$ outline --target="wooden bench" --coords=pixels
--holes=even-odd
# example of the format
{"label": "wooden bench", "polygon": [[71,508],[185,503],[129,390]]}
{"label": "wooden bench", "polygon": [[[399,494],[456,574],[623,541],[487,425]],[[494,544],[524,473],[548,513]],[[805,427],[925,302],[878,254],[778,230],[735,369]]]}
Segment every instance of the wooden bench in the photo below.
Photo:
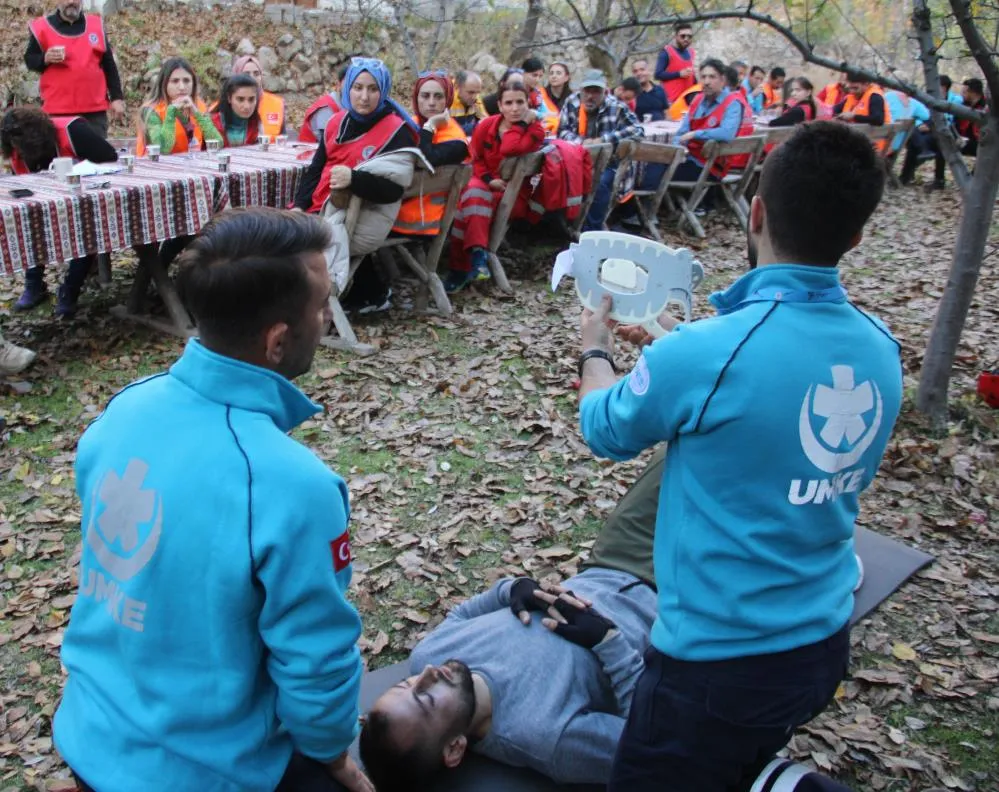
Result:
{"label": "wooden bench", "polygon": [[[591,189],[582,202],[580,214],[570,227],[570,229],[577,240],[596,195],[596,190],[605,171],[616,154],[620,157],[620,144],[616,153],[613,144],[607,143],[588,144],[584,146],[590,153],[592,165],[592,174]],[[621,169],[619,164],[617,172],[620,176]],[[612,196],[617,195],[616,191],[612,191]]]}
{"label": "wooden bench", "polygon": [[[418,165],[411,185],[403,192],[403,200],[429,194],[442,193],[447,195],[444,213],[437,233],[424,255],[421,244],[428,236],[388,236],[371,254],[382,256],[394,250],[421,282],[424,289],[433,300],[438,312],[443,315],[450,315],[453,309],[437,272],[437,266],[453,222],[461,192],[471,176],[471,166],[465,164],[439,167],[432,173]],[[338,336],[325,336],[320,340],[323,346],[364,355],[376,352],[373,346],[359,342],[339,299],[342,294],[348,291],[361,261],[365,256],[351,256],[347,284],[343,292],[331,294],[329,305]],[[352,237],[361,213],[364,200],[350,194],[344,223],[348,237]],[[408,248],[417,247],[416,254]]]}
{"label": "wooden bench", "polygon": [[[689,182],[672,182],[668,188],[688,193],[688,198],[678,197],[679,206],[682,217],[698,238],[705,238],[706,234],[698,218],[694,213],[710,188],[714,186],[720,187],[723,196],[744,229],[748,226],[749,205],[745,196],[754,175],[756,166],[762,155],[766,139],[763,134],[736,138],[727,142],[710,141],[703,147],[704,165],[697,181]],[[748,159],[744,168],[738,171],[731,171],[721,179],[715,179],[710,176],[710,168],[720,157],[747,155]]]}
{"label": "wooden bench", "polygon": [[520,157],[509,158],[502,163],[500,170],[500,178],[506,182],[506,187],[502,196],[493,213],[487,255],[489,266],[497,286],[506,293],[513,292],[498,253],[498,249],[504,240],[510,224],[510,217],[524,181],[539,173],[543,165],[544,154],[541,150]]}
{"label": "wooden bench", "polygon": [[[632,193],[640,221],[647,232],[657,241],[663,242],[657,223],[658,213],[677,168],[686,160],[687,152],[684,147],[642,140],[630,141],[620,143],[617,150],[619,162],[611,194],[617,196],[627,175],[627,165],[631,163],[666,165],[667,169],[655,189],[642,189],[638,183]],[[609,216],[613,202],[607,207]],[[647,205],[642,203],[642,199],[648,199]]]}

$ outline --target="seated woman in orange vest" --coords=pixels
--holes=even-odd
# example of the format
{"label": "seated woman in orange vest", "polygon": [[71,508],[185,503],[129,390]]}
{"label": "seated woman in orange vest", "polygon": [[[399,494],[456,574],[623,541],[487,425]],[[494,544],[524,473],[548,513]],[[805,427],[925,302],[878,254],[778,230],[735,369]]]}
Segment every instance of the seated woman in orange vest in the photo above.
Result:
{"label": "seated woman in orange vest", "polygon": [[334,83],[328,92],[321,95],[306,110],[298,138],[300,142],[316,143],[323,139],[323,135],[327,124],[334,114],[340,111],[341,107],[338,101],[349,64],[345,63],[338,70]]}
{"label": "seated woman in orange vest", "polygon": [[818,112],[816,103],[813,97],[813,85],[806,77],[797,77],[791,82],[790,100],[787,108],[783,114],[769,123],[769,127],[786,127],[813,120],[817,117]]}
{"label": "seated woman in orange vest", "polygon": [[[416,123],[421,126],[419,148],[433,168],[465,162],[469,156],[468,142],[464,131],[448,112],[454,97],[454,86],[445,71],[421,73],[413,89],[413,103]],[[445,192],[408,198],[401,206],[393,231],[398,234],[435,236],[438,232],[448,196]]]}
{"label": "seated woman in orange vest", "polygon": [[235,74],[228,78],[221,87],[217,110],[211,116],[214,126],[222,136],[224,147],[235,147],[254,144],[258,141],[260,123],[257,111],[260,94],[260,87],[253,78],[245,74]]}
{"label": "seated woman in orange vest", "polygon": [[[63,116],[53,119],[39,109],[20,107],[7,111],[0,125],[0,151],[9,161],[13,172],[20,175],[45,171],[55,157],[67,157],[99,163],[115,162],[118,154],[111,145],[97,134],[86,120],[78,116]],[[96,257],[92,255],[70,261],[66,276],[58,291],[55,315],[70,318],[76,311],[78,297],[86,277]],[[14,310],[23,311],[33,308],[48,299],[49,295],[44,279],[44,265],[38,265],[27,270],[25,275],[26,289],[14,305]]]}
{"label": "seated woman in orange vest", "polygon": [[258,107],[258,113],[261,124],[259,134],[273,137],[284,134],[286,130],[286,117],[284,100],[279,96],[263,89],[263,73],[259,61],[254,55],[240,56],[233,63],[232,74],[246,73],[253,78],[261,88],[261,96]]}
{"label": "seated woman in orange vest", "polygon": [[[470,144],[474,174],[463,193],[451,234],[450,270],[444,282],[446,291],[454,293],[474,281],[488,280],[491,276],[488,266],[487,250],[493,213],[506,188],[506,182],[498,175],[504,159],[538,151],[544,143],[545,131],[535,112],[529,105],[529,91],[523,82],[512,79],[507,81],[498,98],[500,114],[488,117],[477,125]],[[530,183],[525,179],[524,190],[531,191]]]}
{"label": "seated woman in orange vest", "polygon": [[189,62],[176,56],[164,62],[150,97],[140,110],[137,137],[137,156],[143,156],[148,145],[159,145],[162,154],[187,153],[192,145],[200,149],[205,140],[221,141],[222,137],[213,125],[204,103],[199,96],[197,78]]}
{"label": "seated woman in orange vest", "polygon": [[[385,177],[354,168],[378,154],[414,146],[417,141],[417,128],[403,108],[391,98],[391,75],[383,62],[373,58],[353,58],[345,77],[341,94],[342,109],[332,116],[325,129],[323,140],[302,177],[294,202],[296,208],[314,213],[321,211],[332,190],[346,190],[366,201],[378,204],[391,204],[400,200],[405,187]],[[380,279],[374,266],[361,265],[356,274],[343,306],[364,313],[388,308],[391,291]]]}

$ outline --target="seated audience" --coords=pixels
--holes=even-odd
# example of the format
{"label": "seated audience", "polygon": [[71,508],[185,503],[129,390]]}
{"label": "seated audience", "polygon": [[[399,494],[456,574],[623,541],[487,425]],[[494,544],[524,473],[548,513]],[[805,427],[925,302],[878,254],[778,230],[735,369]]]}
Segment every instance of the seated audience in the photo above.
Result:
{"label": "seated audience", "polygon": [[732,62],[730,65],[736,71],[738,84],[741,85],[742,81],[746,79],[749,73],[749,64],[743,60],[739,59]]}
{"label": "seated audience", "polygon": [[522,65],[523,80],[530,93],[529,106],[535,110],[549,137],[555,136],[558,128],[558,109],[548,107],[544,100],[542,82],[545,76],[544,63],[538,58],[532,57],[525,60]]}
{"label": "seated audience", "polygon": [[[858,74],[849,74],[847,80],[847,98],[834,108],[834,118],[849,123],[865,124],[871,126],[882,126],[892,121],[890,110],[885,100],[883,89],[879,86],[870,82]],[[886,152],[892,141],[886,140],[875,143],[875,148],[882,153]]]}
{"label": "seated audience", "polygon": [[[923,103],[897,90],[885,90],[885,100],[888,106],[893,122],[912,120],[914,125],[910,141],[921,125],[928,124],[930,120],[930,112]],[[901,148],[905,138],[905,132],[899,132],[892,141],[892,154],[897,155]]]}
{"label": "seated audience", "polygon": [[640,82],[634,77],[626,77],[619,83],[614,92],[616,98],[623,103],[634,113],[636,112],[636,103],[637,97],[642,89]]}
{"label": "seated audience", "polygon": [[222,141],[221,135],[215,127],[205,104],[199,96],[198,80],[189,62],[176,56],[164,62],[149,98],[140,108],[136,148],[137,156],[144,156],[147,145],[158,145],[162,154],[186,154],[192,146],[201,149],[206,140]]}
{"label": "seated audience", "polygon": [[[78,116],[65,116],[51,118],[41,110],[27,107],[17,107],[6,111],[0,124],[0,152],[8,159],[14,174],[27,174],[45,171],[56,157],[66,157],[98,163],[116,162],[117,158],[116,150],[84,119]],[[80,292],[96,258],[93,254],[70,261],[62,284],[59,288],[54,313],[61,318],[71,318],[75,313]],[[45,265],[35,265],[25,272],[25,289],[13,306],[15,311],[26,311],[34,308],[50,297],[44,278]]]}
{"label": "seated audience", "polygon": [[[409,665],[413,675],[382,695],[365,716],[360,741],[360,754],[380,792],[426,789],[434,776],[459,766],[470,751],[515,766],[527,766],[559,782],[606,783],[632,700],[633,685],[644,664],[641,657],[650,644],[649,631],[656,609],[653,560],[654,533],[665,455],[661,447],[603,526],[581,572],[563,583],[564,592],[556,599],[527,578],[507,579],[457,608],[413,650]],[[780,789],[797,792],[845,792],[846,788],[790,762],[765,768],[760,781],[784,781]],[[532,658],[527,667],[515,658]],[[554,613],[542,612],[553,601]],[[423,708],[433,699],[433,712]]]}
{"label": "seated audience", "polygon": [[[0,377],[9,377],[19,374],[30,366],[36,358],[36,352],[19,346],[7,340],[0,333]],[[3,419],[0,415],[0,430],[2,430]]]}
{"label": "seated audience", "polygon": [[[608,93],[606,76],[598,68],[586,71],[580,83],[580,90],[569,99],[562,108],[558,136],[562,140],[574,143],[610,143],[616,148],[622,140],[637,140],[644,137],[644,131],[634,114],[625,104]],[[594,185],[595,195],[583,227],[584,231],[602,229],[613,198],[611,193],[619,162],[614,158],[602,174],[599,184]]]}
{"label": "seated audience", "polygon": [[[962,103],[974,110],[987,112],[989,107],[985,97],[984,85],[981,79],[977,78],[965,79],[962,85]],[[969,156],[977,156],[980,133],[980,127],[971,120],[956,120],[955,126],[959,136],[966,140],[962,149],[962,154]]]}
{"label": "seated audience", "polygon": [[[498,115],[500,113],[499,104],[499,95],[509,81],[513,80],[522,83],[526,86],[523,69],[517,68],[508,68],[499,79],[496,92],[482,97],[484,107],[490,116]],[[535,109],[532,103],[536,101],[532,91],[528,88],[529,94],[529,109]]]}
{"label": "seated audience", "polygon": [[557,117],[560,113],[562,107],[572,92],[570,84],[570,70],[567,64],[560,62],[551,63],[548,71],[549,81],[547,85],[541,87],[542,98],[548,110]]}
{"label": "seated audience", "polygon": [[[348,191],[369,203],[387,205],[399,202],[406,186],[386,176],[356,169],[358,165],[378,155],[417,145],[417,128],[403,108],[391,98],[391,74],[383,62],[372,58],[353,58],[343,81],[340,111],[333,115],[326,127],[323,140],[301,180],[294,201],[295,207],[313,213],[320,212],[333,191]],[[390,304],[391,290],[381,279],[369,260],[358,268],[344,306],[364,313],[387,309]]]}
{"label": "seated audience", "polygon": [[758,115],[763,112],[765,99],[763,89],[766,73],[762,67],[755,65],[751,67],[748,76],[741,82],[741,91],[748,102],[754,115]]}
{"label": "seated audience", "polygon": [[834,108],[845,100],[847,96],[847,76],[845,72],[843,73],[837,73],[837,81],[828,84],[821,89],[816,96],[817,101],[829,109],[830,113]]}
{"label": "seated audience", "polygon": [[637,94],[634,112],[640,121],[660,121],[665,119],[669,104],[668,100],[661,86],[653,81],[649,62],[644,59],[638,59],[632,63],[632,75],[639,81],[640,89]]}
{"label": "seated audience", "polygon": [[[468,141],[462,129],[447,111],[453,102],[454,87],[444,70],[422,74],[414,85],[412,99],[416,122],[420,127],[419,149],[433,168],[465,162],[469,156]],[[439,232],[447,201],[447,193],[435,193],[408,198],[402,204],[392,231],[400,234],[433,236]]]}
{"label": "seated audience", "polygon": [[69,675],[52,726],[54,743],[84,792],[214,790],[335,791],[341,782],[354,792],[374,791],[346,752],[358,730],[358,700],[363,667],[357,644],[362,623],[346,595],[351,576],[348,491],[344,480],[288,432],[322,410],[291,382],[308,371],[329,315],[330,280],[323,254],[330,241],[329,229],[314,217],[271,209],[238,209],[220,214],[188,248],[178,275],[178,288],[200,331],[169,370],[133,383],[114,396],[78,442],[75,471],[82,503],[82,539],[78,590],[60,656]]}
{"label": "seated audience", "polygon": [[786,73],[781,67],[774,67],[770,72],[767,81],[762,85],[762,90],[764,110],[779,109],[784,102],[783,89]]}
{"label": "seated audience", "polygon": [[235,147],[254,144],[258,139],[260,122],[257,110],[261,92],[258,83],[248,74],[243,73],[231,75],[222,85],[216,111],[212,115],[212,120],[216,128],[223,137],[223,147]]}
{"label": "seated audience", "polygon": [[483,84],[481,78],[477,73],[470,71],[460,71],[455,75],[454,88],[454,99],[450,108],[450,115],[459,125],[469,138],[472,134],[477,123],[488,116],[486,109],[483,104],[482,97]]}
{"label": "seated audience", "polygon": [[342,84],[350,63],[345,63],[339,67],[330,90],[319,97],[306,110],[298,139],[302,142],[316,143],[322,140],[324,131],[330,118],[341,109],[339,102]]}
{"label": "seated audience", "polygon": [[260,121],[260,134],[271,138],[286,133],[286,117],[284,101],[281,97],[263,89],[263,83],[264,75],[259,61],[255,56],[247,55],[235,59],[232,69],[232,74],[244,73],[250,76],[257,82],[261,89],[261,94],[258,106],[258,114]]}
{"label": "seated audience", "polygon": [[770,121],[769,126],[774,127],[782,127],[791,126],[816,119],[818,112],[813,95],[813,85],[806,77],[797,77],[792,80],[791,84],[790,99],[784,113],[777,118]]}
{"label": "seated audience", "polygon": [[[488,117],[477,125],[470,144],[474,175],[463,193],[451,234],[450,269],[444,281],[445,289],[451,294],[473,282],[491,279],[487,251],[493,213],[506,188],[506,182],[500,177],[500,168],[504,159],[538,151],[544,143],[545,131],[529,103],[529,93],[523,81],[508,78],[500,94],[500,114]],[[521,189],[529,193],[532,188],[528,180]]]}

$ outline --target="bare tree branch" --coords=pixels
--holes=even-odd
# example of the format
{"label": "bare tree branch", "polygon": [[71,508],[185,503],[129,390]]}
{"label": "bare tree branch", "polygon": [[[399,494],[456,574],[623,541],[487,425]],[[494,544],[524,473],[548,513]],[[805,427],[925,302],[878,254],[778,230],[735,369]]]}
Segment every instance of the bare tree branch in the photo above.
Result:
{"label": "bare tree branch", "polygon": [[[768,14],[753,11],[748,7],[744,9],[699,12],[694,14],[678,15],[667,18],[646,20],[642,24],[649,28],[670,26],[681,22],[689,24],[705,21],[727,19],[746,19],[771,28],[784,37],[802,56],[805,61],[836,71],[849,71],[870,82],[901,91],[921,101],[929,108],[980,124],[984,123],[986,114],[961,105],[957,105],[932,95],[910,83],[866,69],[854,66],[845,61],[838,61],[816,54],[811,46],[800,38],[790,27],[779,22]],[[545,45],[559,44],[632,27],[632,23],[626,22],[611,25],[598,29],[545,41]],[[950,0],[960,4],[963,0]],[[999,89],[999,78],[995,86]]]}
{"label": "bare tree branch", "polygon": [[995,53],[991,51],[971,15],[970,1],[966,0],[950,0],[950,6],[953,11],[962,34],[969,47],[971,54],[982,71],[993,97],[999,92],[999,70],[995,58]]}

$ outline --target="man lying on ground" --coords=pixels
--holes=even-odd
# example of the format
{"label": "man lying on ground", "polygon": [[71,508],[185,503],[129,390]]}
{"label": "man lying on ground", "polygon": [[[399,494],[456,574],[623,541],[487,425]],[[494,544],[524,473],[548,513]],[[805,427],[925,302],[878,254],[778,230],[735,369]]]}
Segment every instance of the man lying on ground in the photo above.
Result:
{"label": "man lying on ground", "polygon": [[[368,713],[360,741],[361,758],[379,792],[431,788],[431,776],[461,763],[469,749],[510,765],[529,767],[564,783],[606,783],[629,709],[636,680],[642,668],[656,603],[652,547],[666,448],[657,449],[645,471],[622,499],[602,529],[581,572],[564,582],[565,593],[557,602],[552,594],[535,594],[536,582],[523,578],[505,580],[456,609],[414,649],[410,663],[413,675],[383,694]],[[767,767],[759,781],[771,785],[780,780],[792,792],[845,792],[846,788],[783,759]],[[550,614],[539,622],[528,613],[541,607],[532,597],[556,604],[559,622]]]}

